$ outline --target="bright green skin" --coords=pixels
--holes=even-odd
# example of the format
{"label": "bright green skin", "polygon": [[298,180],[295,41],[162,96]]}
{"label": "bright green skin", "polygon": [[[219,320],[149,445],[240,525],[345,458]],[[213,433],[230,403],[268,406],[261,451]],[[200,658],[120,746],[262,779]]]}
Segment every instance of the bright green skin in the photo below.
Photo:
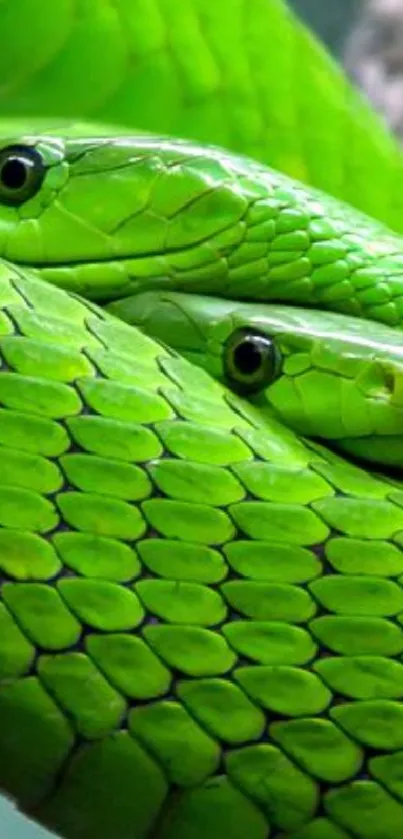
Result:
{"label": "bright green skin", "polygon": [[[362,454],[388,463],[390,435],[400,457],[401,345],[403,270],[402,241],[377,223],[247,160],[158,138],[100,142],[41,139],[51,167],[40,194],[18,210],[0,207],[0,254],[6,258],[0,273],[0,526],[0,783],[29,814],[68,839],[240,839],[397,839],[403,834],[403,485],[399,479],[372,474],[300,435],[303,430],[347,446],[352,422]],[[128,15],[133,3],[86,3],[93,30],[54,61],[82,81],[84,61],[91,59],[111,91],[109,101],[99,85],[74,84],[74,95],[92,100],[66,103],[55,64],[46,69],[37,27],[48,26],[46,44],[57,54],[67,2],[41,15],[12,39],[6,30],[33,0],[0,4],[3,113],[53,115],[60,105],[78,117],[92,115],[219,141],[267,160],[268,150],[251,115],[265,113],[261,96],[240,119],[238,110],[248,97],[241,75],[243,53],[230,41],[220,53],[235,76],[226,108],[214,99],[212,66],[195,49],[183,9],[199,11],[208,43],[218,49],[239,25],[238,5],[228,0],[210,12],[206,0],[182,3],[174,32],[181,44],[187,97],[179,104],[171,51],[154,49],[161,32],[149,9],[172,16],[179,7],[173,1],[138,5],[128,36],[145,60],[137,93],[133,77],[119,87],[103,43],[97,57],[96,12],[102,13],[110,47],[115,8]],[[346,147],[334,142],[344,81],[298,28],[288,43],[306,42],[310,60],[301,67],[313,77],[298,85],[307,105],[334,116],[331,145],[321,136],[310,158],[309,178],[399,226],[401,160],[393,143],[368,111],[346,100],[344,115],[357,139],[358,166],[351,137]],[[240,399],[221,385],[220,349],[230,326],[256,321],[269,332],[281,320],[281,345],[292,367],[272,413],[273,389],[252,400]],[[270,74],[266,33],[278,32],[281,57],[287,56],[282,26],[293,27],[278,3],[252,0],[248,7],[253,73],[269,91],[277,142],[269,143],[271,160],[295,175],[304,156],[300,131],[287,132],[287,104],[269,89],[281,76],[275,42],[270,55],[277,72]],[[290,414],[290,379],[301,367],[301,329],[308,330],[309,370],[326,369],[326,394],[335,369],[350,383],[351,418],[341,398],[324,417],[317,380],[303,411]],[[104,303],[122,319],[139,321],[206,367],[214,377],[82,298]],[[160,104],[147,86],[159,71],[173,86],[156,85]],[[322,99],[316,97],[318,67],[329,72]],[[338,335],[324,335],[336,316],[323,310],[338,311]],[[176,306],[172,323],[161,296]],[[303,110],[307,132],[315,124]],[[26,82],[36,64],[44,69]]]}
{"label": "bright green skin", "polygon": [[128,322],[139,326],[148,334],[163,341],[225,383],[227,379],[225,364],[226,345],[236,331],[247,327],[272,339],[277,351],[278,371],[266,385],[248,396],[258,406],[270,405],[279,419],[300,434],[333,442],[337,447],[382,465],[403,466],[403,340],[398,332],[375,322],[370,323],[334,313],[269,304],[245,303],[173,292],[146,292],[139,295],[117,301],[108,307],[112,313]]}
{"label": "bright green skin", "polygon": [[366,102],[351,88],[341,70],[281,0],[179,0],[77,0],[2,0],[0,7],[1,36],[0,67],[0,112],[4,118],[60,117],[88,119],[211,143],[252,157],[348,201],[403,232],[403,161],[397,144]]}

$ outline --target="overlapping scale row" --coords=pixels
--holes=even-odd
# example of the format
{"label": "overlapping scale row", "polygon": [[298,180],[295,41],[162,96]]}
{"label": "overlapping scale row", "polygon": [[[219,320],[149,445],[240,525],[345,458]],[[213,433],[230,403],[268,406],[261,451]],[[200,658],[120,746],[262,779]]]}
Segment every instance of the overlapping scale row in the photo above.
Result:
{"label": "overlapping scale row", "polygon": [[0,785],[18,799],[21,807],[68,839],[126,839],[246,839],[397,839],[403,832],[403,515],[400,486],[351,466],[325,449],[303,442],[264,413],[255,414],[249,407],[147,337],[72,297],[5,266],[1,267],[0,370]]}

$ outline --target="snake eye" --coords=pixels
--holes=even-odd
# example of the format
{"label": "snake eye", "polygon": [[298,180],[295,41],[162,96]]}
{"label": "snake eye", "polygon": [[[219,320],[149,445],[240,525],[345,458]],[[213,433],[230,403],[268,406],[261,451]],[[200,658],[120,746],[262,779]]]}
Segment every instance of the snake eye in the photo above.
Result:
{"label": "snake eye", "polygon": [[252,329],[242,328],[233,333],[224,345],[224,368],[225,374],[231,386],[244,393],[256,392],[268,385],[276,378],[280,371],[281,358],[273,340],[269,337]]}
{"label": "snake eye", "polygon": [[34,196],[40,187],[46,171],[41,154],[33,147],[17,145],[7,147],[0,151],[0,200],[3,204],[16,205],[21,204]]}

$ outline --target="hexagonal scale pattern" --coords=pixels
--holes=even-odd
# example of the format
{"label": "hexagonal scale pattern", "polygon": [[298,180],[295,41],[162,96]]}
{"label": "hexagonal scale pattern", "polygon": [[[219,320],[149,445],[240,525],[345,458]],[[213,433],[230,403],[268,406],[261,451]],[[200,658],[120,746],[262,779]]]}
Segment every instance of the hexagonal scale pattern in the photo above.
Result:
{"label": "hexagonal scale pattern", "polygon": [[[200,386],[199,373],[142,334],[75,298],[2,265],[0,269],[0,783],[24,810],[68,839],[222,839],[398,839],[403,833],[403,592],[402,510],[395,500],[396,487],[363,472],[338,460],[336,489],[334,462],[258,414],[253,420],[244,403],[215,384]],[[284,463],[299,468],[299,478],[283,487],[278,451]]]}

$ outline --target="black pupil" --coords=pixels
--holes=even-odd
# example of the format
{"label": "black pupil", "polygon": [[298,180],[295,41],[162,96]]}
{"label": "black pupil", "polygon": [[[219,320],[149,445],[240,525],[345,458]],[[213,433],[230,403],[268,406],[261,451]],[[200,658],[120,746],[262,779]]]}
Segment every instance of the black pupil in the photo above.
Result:
{"label": "black pupil", "polygon": [[17,157],[13,157],[5,162],[1,169],[1,181],[6,188],[10,190],[16,190],[20,189],[25,185],[27,178],[27,163]]}
{"label": "black pupil", "polygon": [[235,347],[234,352],[234,363],[239,372],[246,376],[247,375],[252,375],[258,371],[261,365],[262,358],[261,349],[256,344],[249,340],[244,340]]}

